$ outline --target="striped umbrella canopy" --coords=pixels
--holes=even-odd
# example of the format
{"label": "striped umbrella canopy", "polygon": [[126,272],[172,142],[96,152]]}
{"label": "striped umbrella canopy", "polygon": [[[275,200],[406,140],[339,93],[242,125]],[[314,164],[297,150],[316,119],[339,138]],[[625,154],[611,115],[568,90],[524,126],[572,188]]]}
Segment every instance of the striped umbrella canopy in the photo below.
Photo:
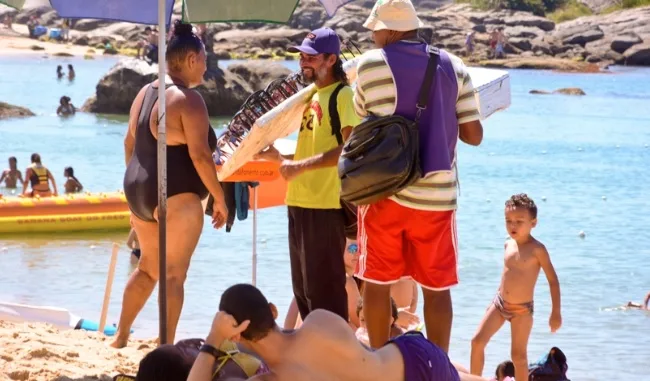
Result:
{"label": "striped umbrella canopy", "polygon": [[[98,19],[145,24],[158,24],[159,31],[164,31],[170,23],[175,0],[49,0],[50,4],[62,18],[72,18]],[[243,22],[248,21],[278,23],[285,23],[290,19],[300,0],[181,0],[182,4],[182,16],[184,21],[193,23],[216,22]],[[157,140],[158,164],[158,206],[159,228],[159,337],[161,345],[167,343],[166,330],[167,325],[166,304],[166,236],[167,182],[165,103],[165,86],[159,86],[159,120]],[[158,63],[159,78],[164,79],[166,74],[165,52],[166,48],[166,33],[159,33],[158,56],[162,58]],[[47,0],[0,0],[0,4],[5,4],[13,8],[20,10],[27,6],[43,5]],[[319,0],[331,18],[338,8],[353,0]]]}

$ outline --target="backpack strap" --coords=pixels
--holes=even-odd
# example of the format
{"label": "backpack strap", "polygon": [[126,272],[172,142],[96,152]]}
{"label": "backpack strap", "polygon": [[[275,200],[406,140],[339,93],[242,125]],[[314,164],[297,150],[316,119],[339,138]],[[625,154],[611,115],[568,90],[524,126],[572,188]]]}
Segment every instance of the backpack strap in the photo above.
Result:
{"label": "backpack strap", "polygon": [[416,107],[417,108],[415,122],[419,121],[422,111],[426,109],[429,99],[429,93],[435,84],[436,72],[438,65],[440,54],[439,48],[429,45],[427,47],[427,52],[429,57],[423,82],[419,91]]}
{"label": "backpack strap", "polygon": [[341,129],[342,128],[340,118],[337,107],[338,105],[337,99],[338,95],[341,90],[345,85],[344,83],[340,83],[333,92],[330,97],[329,101],[328,110],[330,118],[330,122],[332,130],[332,134],[336,136],[339,145],[343,144],[343,139]]}

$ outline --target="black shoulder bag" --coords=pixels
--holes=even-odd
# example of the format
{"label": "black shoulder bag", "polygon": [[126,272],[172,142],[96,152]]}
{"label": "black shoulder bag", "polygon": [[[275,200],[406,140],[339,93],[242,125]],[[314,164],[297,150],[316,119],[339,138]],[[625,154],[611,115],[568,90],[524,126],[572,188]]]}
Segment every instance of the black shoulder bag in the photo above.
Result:
{"label": "black shoulder bag", "polygon": [[419,92],[416,115],[414,122],[400,115],[378,117],[372,114],[354,128],[344,147],[338,163],[338,170],[341,181],[341,199],[356,205],[371,204],[391,196],[414,183],[422,177],[422,171],[420,166],[418,124],[422,111],[427,108],[429,92],[435,81],[435,75],[439,57],[439,51],[436,47],[428,46],[429,59],[424,80]]}

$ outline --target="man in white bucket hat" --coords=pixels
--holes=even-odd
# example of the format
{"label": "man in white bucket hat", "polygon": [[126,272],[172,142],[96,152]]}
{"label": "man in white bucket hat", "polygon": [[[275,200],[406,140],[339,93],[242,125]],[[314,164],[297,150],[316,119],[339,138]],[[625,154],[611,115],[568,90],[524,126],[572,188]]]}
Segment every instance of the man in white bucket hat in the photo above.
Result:
{"label": "man in white bucket hat", "polygon": [[[427,106],[422,112],[419,120],[420,158],[423,176],[417,183],[389,198],[370,205],[360,206],[358,213],[358,240],[360,247],[360,256],[355,275],[366,282],[363,298],[364,313],[371,346],[377,349],[389,339],[390,315],[390,286],[404,278],[411,278],[423,288],[424,310],[427,338],[444,350],[448,352],[453,315],[450,288],[458,284],[456,219],[457,193],[456,148],[458,138],[470,145],[480,145],[483,135],[478,106],[471,79],[461,59],[441,49],[437,52],[438,63]],[[364,26],[372,31],[377,48],[362,54],[357,69],[358,76],[354,99],[355,109],[359,116],[365,117],[372,113],[377,116],[399,115],[415,120],[417,98],[429,59],[427,42],[418,38],[418,30],[424,26],[410,0],[377,0]]]}

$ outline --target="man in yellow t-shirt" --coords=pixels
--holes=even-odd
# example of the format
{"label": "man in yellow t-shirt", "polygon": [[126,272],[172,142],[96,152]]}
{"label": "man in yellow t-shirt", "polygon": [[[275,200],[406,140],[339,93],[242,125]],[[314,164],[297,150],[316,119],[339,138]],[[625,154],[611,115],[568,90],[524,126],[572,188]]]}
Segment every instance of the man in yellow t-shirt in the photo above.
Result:
{"label": "man in yellow t-shirt", "polygon": [[280,173],[289,182],[286,199],[289,222],[289,243],[293,291],[303,321],[310,312],[318,308],[326,309],[348,320],[347,294],[345,289],[346,277],[343,255],[346,243],[344,212],[341,207],[340,188],[337,166],[342,147],[353,127],[361,122],[354,110],[353,93],[342,66],[339,38],[331,28],[322,28],[313,31],[306,36],[301,45],[289,48],[289,52],[299,52],[303,78],[314,83],[317,90],[305,108],[294,155],[284,157],[272,146],[258,155],[259,158],[281,162]]}

